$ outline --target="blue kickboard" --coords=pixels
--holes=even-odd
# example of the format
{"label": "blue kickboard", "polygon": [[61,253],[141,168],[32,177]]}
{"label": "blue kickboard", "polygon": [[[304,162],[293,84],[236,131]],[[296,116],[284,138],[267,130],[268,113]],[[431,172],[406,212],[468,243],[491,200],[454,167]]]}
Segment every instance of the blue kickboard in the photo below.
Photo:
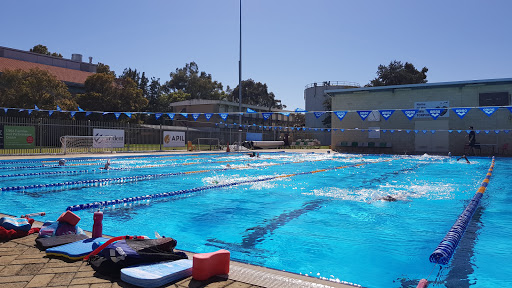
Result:
{"label": "blue kickboard", "polygon": [[91,238],[78,241],[67,244],[46,249],[46,254],[53,256],[59,256],[68,258],[72,260],[77,260],[81,259],[89,254],[94,250],[93,246],[95,242],[105,242],[109,240],[108,238],[99,237],[97,238]]}
{"label": "blue kickboard", "polygon": [[130,284],[142,287],[157,287],[188,277],[192,276],[192,265],[193,261],[189,259],[183,259],[175,261],[168,261],[157,263],[139,265],[121,269],[121,280]]}

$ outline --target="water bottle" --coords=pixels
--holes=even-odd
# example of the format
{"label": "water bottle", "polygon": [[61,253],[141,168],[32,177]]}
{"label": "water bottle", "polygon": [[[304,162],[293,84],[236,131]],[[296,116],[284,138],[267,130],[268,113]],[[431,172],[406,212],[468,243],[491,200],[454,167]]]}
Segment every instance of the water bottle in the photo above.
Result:
{"label": "water bottle", "polygon": [[96,211],[98,212],[94,212],[94,214],[93,218],[94,222],[92,232],[92,238],[97,238],[102,236],[103,235],[102,231],[102,227],[103,213],[100,211]]}

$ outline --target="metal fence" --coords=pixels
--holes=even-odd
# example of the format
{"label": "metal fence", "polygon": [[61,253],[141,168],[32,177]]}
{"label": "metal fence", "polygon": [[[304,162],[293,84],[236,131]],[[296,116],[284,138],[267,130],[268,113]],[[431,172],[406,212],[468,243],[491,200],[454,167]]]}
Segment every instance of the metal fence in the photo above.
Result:
{"label": "metal fence", "polygon": [[[263,140],[283,140],[287,137],[290,146],[302,146],[298,143],[306,143],[311,141],[298,141],[325,138],[329,132],[320,130],[316,131],[312,130],[294,129],[282,127],[265,127],[254,125],[249,125],[240,130],[239,125],[225,124],[211,124],[207,127],[188,127],[186,121],[180,121],[179,126],[165,125],[158,125],[136,124],[118,121],[107,122],[103,121],[79,120],[67,120],[44,118],[12,117],[0,117],[0,127],[34,127],[34,141],[31,148],[19,148],[0,145],[0,154],[9,155],[54,154],[63,154],[60,136],[93,136],[94,129],[115,129],[124,131],[124,146],[113,149],[118,152],[144,152],[157,151],[184,150],[188,147],[164,147],[163,142],[164,131],[177,131],[185,133],[185,141],[195,142],[198,138],[218,138],[221,147],[209,145],[205,147],[195,147],[201,150],[210,149],[222,149],[224,145],[237,143],[240,132],[242,141],[251,140],[250,137],[255,135]],[[6,139],[0,139],[4,143]],[[3,138],[7,135],[0,135]]]}

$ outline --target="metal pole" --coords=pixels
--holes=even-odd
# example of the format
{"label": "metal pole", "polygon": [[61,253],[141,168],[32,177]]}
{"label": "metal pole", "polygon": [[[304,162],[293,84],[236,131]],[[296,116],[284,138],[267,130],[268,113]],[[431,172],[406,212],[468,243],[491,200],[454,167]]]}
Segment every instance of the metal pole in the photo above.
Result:
{"label": "metal pole", "polygon": [[[242,15],[241,17],[242,10],[241,6],[242,6],[241,0],[240,1],[240,35],[239,56],[239,113],[240,111],[239,118],[239,122],[240,128],[242,125],[242,81],[241,83],[242,75]],[[240,151],[240,149],[241,141],[242,137],[240,129],[239,130],[238,144],[238,149],[236,150]]]}

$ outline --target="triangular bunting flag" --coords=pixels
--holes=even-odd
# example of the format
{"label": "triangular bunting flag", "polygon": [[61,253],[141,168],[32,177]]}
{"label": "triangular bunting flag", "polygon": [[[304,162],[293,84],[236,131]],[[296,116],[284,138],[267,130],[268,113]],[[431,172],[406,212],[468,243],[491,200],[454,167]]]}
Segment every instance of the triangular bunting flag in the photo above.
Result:
{"label": "triangular bunting flag", "polygon": [[4,112],[7,113],[8,109],[9,108],[4,108]]}
{"label": "triangular bunting flag", "polygon": [[48,112],[50,117],[53,113],[54,111],[54,110],[49,110]]}
{"label": "triangular bunting flag", "polygon": [[80,112],[84,112],[84,110],[78,106],[78,111]]}
{"label": "triangular bunting flag", "polygon": [[489,134],[490,130],[485,130],[483,131],[487,134]]}
{"label": "triangular bunting flag", "polygon": [[357,112],[363,121],[365,121],[365,119],[369,116],[372,111],[357,111]]}
{"label": "triangular bunting flag", "polygon": [[75,117],[73,116],[75,115],[77,111],[70,111],[70,112],[71,117]]}
{"label": "triangular bunting flag", "polygon": [[507,107],[507,108],[512,114],[512,107]]}
{"label": "triangular bunting flag", "polygon": [[119,112],[114,112],[114,114],[117,120],[120,116],[122,114]]}
{"label": "triangular bunting flag", "polygon": [[63,111],[62,110],[59,106],[60,105],[57,105],[57,109],[55,110],[59,111]]}
{"label": "triangular bunting flag", "polygon": [[213,115],[213,113],[206,113],[204,114],[206,119],[207,119],[208,122],[210,119]]}
{"label": "triangular bunting flag", "polygon": [[402,111],[406,117],[410,120],[412,120],[416,114],[418,110],[416,109],[405,109],[407,110],[402,110]]}
{"label": "triangular bunting flag", "polygon": [[452,110],[461,118],[459,119],[463,119],[466,114],[468,113],[471,108],[452,108]]}
{"label": "triangular bunting flag", "polygon": [[437,108],[430,109],[426,108],[427,111],[435,121],[440,115],[441,117],[441,112],[442,114],[443,109]]}
{"label": "triangular bunting flag", "polygon": [[314,112],[314,114],[317,119],[326,113],[327,112]]}
{"label": "triangular bunting flag", "polygon": [[92,112],[86,112],[86,117],[92,114]]}
{"label": "triangular bunting flag", "polygon": [[395,110],[379,110],[380,113],[385,120],[388,120],[390,116],[394,113]]}
{"label": "triangular bunting flag", "polygon": [[267,120],[269,119],[272,114],[271,112],[265,112],[263,113],[262,114],[264,119]]}
{"label": "triangular bunting flag", "polygon": [[436,131],[437,130],[431,130],[431,132],[433,135]]}
{"label": "triangular bunting flag", "polygon": [[188,118],[188,114],[186,113],[181,113],[179,114],[186,118]]}
{"label": "triangular bunting flag", "polygon": [[175,113],[167,113],[168,117],[172,120],[174,119],[175,115]]}
{"label": "triangular bunting flag", "polygon": [[221,118],[225,121],[227,118],[229,114],[227,113],[221,113],[219,114]]}
{"label": "triangular bunting flag", "polygon": [[158,120],[162,115],[162,113],[156,113],[154,114],[156,119]]}
{"label": "triangular bunting flag", "polygon": [[33,110],[31,109],[29,109],[27,110],[29,115],[31,114]]}
{"label": "triangular bunting flag", "polygon": [[246,112],[249,113],[258,113],[254,110],[249,108],[248,107]]}
{"label": "triangular bunting flag", "polygon": [[288,117],[290,114],[290,112],[281,112],[281,114]]}
{"label": "triangular bunting flag", "polygon": [[336,111],[334,112],[337,117],[338,117],[341,122],[345,116],[347,112],[345,111]]}
{"label": "triangular bunting flag", "polygon": [[411,130],[406,130],[406,133],[409,134],[410,134]]}
{"label": "triangular bunting flag", "polygon": [[36,111],[40,110],[37,105],[34,105],[35,108],[34,108]]}
{"label": "triangular bunting flag", "polygon": [[199,118],[200,114],[201,113],[192,113],[192,116],[195,122],[198,118]]}
{"label": "triangular bunting flag", "polygon": [[304,109],[298,108],[296,108],[295,111],[295,113],[307,113],[308,111]]}
{"label": "triangular bunting flag", "polygon": [[494,130],[495,134],[498,134],[500,131],[501,130]]}
{"label": "triangular bunting flag", "polygon": [[127,117],[131,118],[132,114],[131,112],[124,112],[124,113]]}
{"label": "triangular bunting flag", "polygon": [[498,108],[499,107],[482,107],[480,108],[487,116],[491,116]]}

